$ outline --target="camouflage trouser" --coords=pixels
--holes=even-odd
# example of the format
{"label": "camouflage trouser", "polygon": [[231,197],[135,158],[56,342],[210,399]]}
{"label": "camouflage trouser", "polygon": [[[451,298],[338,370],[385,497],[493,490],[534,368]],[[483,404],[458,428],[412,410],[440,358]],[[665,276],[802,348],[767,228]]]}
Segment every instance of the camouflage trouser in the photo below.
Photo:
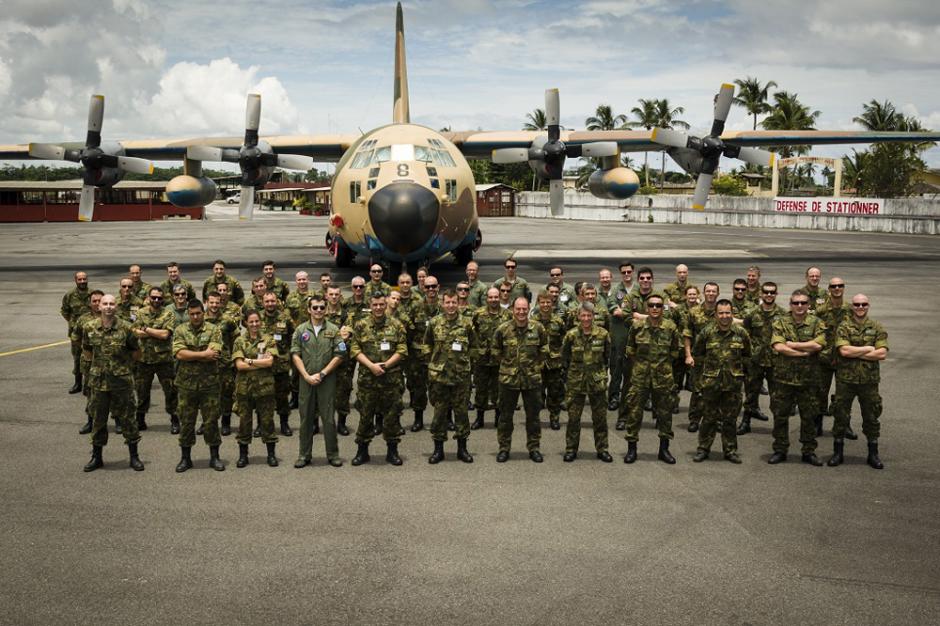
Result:
{"label": "camouflage trouser", "polygon": [[742,391],[741,386],[736,386],[734,390],[722,389],[717,385],[702,387],[703,414],[700,430],[698,434],[698,449],[709,452],[716,436],[716,432],[720,429],[723,453],[727,455],[737,451],[737,437],[736,433],[737,417],[741,410],[742,404]]}
{"label": "camouflage trouser", "polygon": [[560,414],[565,394],[565,385],[564,370],[560,367],[556,368],[542,368],[542,391],[546,400],[545,404],[549,412],[550,418],[557,418]]}
{"label": "camouflage trouser", "polygon": [[683,355],[673,361],[673,377],[676,388],[681,391],[683,386],[688,369],[688,366],[685,364],[684,355]]}
{"label": "camouflage trouser", "polygon": [[[611,336],[612,343],[609,363],[610,377],[608,389],[608,399],[619,394],[622,399],[625,384],[628,377],[627,369],[628,359],[625,351],[627,342],[627,335],[625,330],[622,337],[617,333],[612,333]],[[619,323],[618,321],[612,320],[612,323]]]}
{"label": "camouflage trouser", "polygon": [[278,441],[274,425],[274,418],[275,400],[273,395],[269,395],[258,397],[247,395],[238,395],[235,400],[234,407],[235,412],[239,417],[239,425],[236,439],[238,444],[249,445],[252,440],[253,413],[257,415],[262,435],[262,442],[267,443],[274,443]]}
{"label": "camouflage trouser", "polygon": [[274,373],[275,398],[276,406],[276,411],[279,416],[288,416],[290,413],[290,406],[289,399],[291,386],[290,385],[290,369]]}
{"label": "camouflage trouser", "polygon": [[701,363],[697,362],[690,371],[693,390],[690,397],[690,401],[688,411],[688,419],[690,424],[696,424],[700,423],[703,415],[703,407],[702,396],[700,387],[701,369]]}
{"label": "camouflage trouser", "polygon": [[230,415],[233,411],[233,407],[235,392],[236,371],[234,365],[225,365],[220,367],[220,384],[221,388],[220,395],[220,409],[222,415]]}
{"label": "camouflage trouser", "polygon": [[72,373],[74,377],[82,373],[81,364],[81,354],[82,356],[81,342],[71,341],[70,349],[73,361]]}
{"label": "camouflage trouser", "polygon": [[631,386],[625,400],[621,406],[621,412],[626,411],[626,417],[625,440],[633,442],[637,441],[644,411],[644,407],[648,398],[652,395],[653,417],[658,429],[659,439],[672,439],[674,435],[672,428],[672,409],[675,403],[675,392],[670,379],[668,385],[659,387],[636,383]]}
{"label": "camouflage trouser", "polygon": [[589,401],[593,427],[595,447],[597,452],[608,451],[608,439],[607,406],[605,390],[603,387],[586,393],[582,391],[575,393],[569,387],[565,400],[567,406],[568,420],[566,431],[566,452],[578,452],[581,430],[581,417],[585,403]]}
{"label": "camouflage trouser", "polygon": [[817,374],[818,379],[817,400],[817,408],[818,414],[825,414],[829,407],[829,392],[832,386],[835,370],[829,363],[820,358]]}
{"label": "camouflage trouser", "polygon": [[521,393],[525,414],[526,438],[526,446],[528,451],[538,450],[540,445],[541,429],[539,418],[539,413],[541,409],[541,388],[537,387],[529,389],[514,389],[500,383],[498,395],[499,399],[500,415],[497,425],[497,436],[499,451],[509,451],[511,447],[511,441],[514,428],[513,415],[518,399]]}
{"label": "camouflage trouser", "polygon": [[857,397],[861,408],[863,433],[870,442],[877,442],[880,436],[880,424],[879,419],[882,413],[883,406],[877,383],[867,383],[859,384],[842,381],[836,378],[835,400],[832,406],[832,410],[835,420],[832,432],[834,438],[843,439],[850,421],[852,401]]}
{"label": "camouflage trouser", "polygon": [[119,388],[106,391],[92,389],[89,401],[90,412],[93,417],[93,424],[91,434],[91,442],[93,446],[105,446],[108,441],[108,432],[107,428],[109,415],[122,424],[123,434],[126,443],[130,444],[139,442],[141,438],[139,434],[137,423],[133,416],[133,388],[129,385],[125,388]]}
{"label": "camouflage trouser", "polygon": [[406,385],[409,392],[410,408],[416,411],[424,411],[428,404],[428,371],[427,362],[420,358],[407,357],[403,365],[403,369],[405,376]]}
{"label": "camouflage trouser", "polygon": [[220,405],[220,390],[218,384],[195,390],[178,389],[178,402],[180,425],[179,446],[184,447],[192,447],[195,443],[195,426],[198,412],[202,414],[204,428],[204,441],[209,446],[217,446],[221,444],[221,437],[219,429]]}
{"label": "camouflage trouser", "polygon": [[799,408],[801,450],[803,454],[814,452],[817,446],[816,435],[816,430],[814,418],[818,413],[816,407],[817,386],[812,383],[804,386],[776,383],[772,392],[770,404],[774,419],[773,424],[773,451],[787,453],[789,446],[789,417],[792,413],[795,403]]}
{"label": "camouflage trouser", "polygon": [[475,368],[474,372],[475,398],[475,407],[479,410],[486,410],[496,408],[498,400],[498,382],[499,364],[490,365],[478,363]]}
{"label": "camouflage trouser", "polygon": [[175,377],[174,362],[169,362],[150,364],[140,362],[135,369],[135,382],[137,397],[137,413],[146,414],[151,402],[151,389],[154,375],[156,375],[163,390],[164,395],[166,412],[171,415],[177,413],[178,398],[174,382]]}
{"label": "camouflage trouser", "polygon": [[429,394],[431,403],[434,407],[434,414],[430,429],[433,441],[447,441],[448,412],[452,410],[455,426],[455,439],[467,439],[470,431],[467,407],[470,394],[469,381],[465,379],[460,385],[447,385],[431,381],[429,387]]}
{"label": "camouflage trouser", "polygon": [[350,399],[353,387],[353,380],[356,366],[355,362],[347,361],[338,367],[336,373],[337,379],[335,401],[335,409],[337,414],[341,416],[348,416],[350,409]]}
{"label": "camouflage trouser", "polygon": [[299,457],[309,460],[312,456],[313,430],[319,419],[322,426],[321,430],[323,434],[327,459],[334,459],[339,458],[338,443],[334,418],[334,401],[336,394],[337,377],[331,373],[319,385],[313,386],[303,381],[299,383],[299,407],[300,421],[299,444]]}
{"label": "camouflage trouser", "polygon": [[402,397],[402,375],[400,370],[393,370],[377,378],[366,368],[360,366],[356,406],[360,416],[355,438],[356,444],[370,444],[375,435],[374,428],[374,415],[382,415],[382,434],[385,441],[397,443],[400,439],[400,419],[403,408]]}
{"label": "camouflage trouser", "polygon": [[772,393],[773,385],[773,366],[762,366],[756,363],[749,364],[746,372],[745,391],[746,395],[744,405],[745,410],[750,410],[755,411],[759,409],[759,397],[762,384],[765,379],[767,382],[768,388]]}
{"label": "camouflage trouser", "polygon": [[83,376],[82,393],[86,400],[85,412],[89,421],[93,421],[94,417],[94,413],[92,412],[90,379],[89,375],[90,361],[82,356],[80,359],[80,371]]}

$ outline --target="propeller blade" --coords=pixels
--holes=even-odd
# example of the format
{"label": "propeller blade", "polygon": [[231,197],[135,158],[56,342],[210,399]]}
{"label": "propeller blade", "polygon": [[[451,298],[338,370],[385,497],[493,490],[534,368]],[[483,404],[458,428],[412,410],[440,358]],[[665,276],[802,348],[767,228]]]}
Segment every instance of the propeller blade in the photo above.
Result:
{"label": "propeller blade", "polygon": [[195,145],[187,147],[187,158],[192,160],[205,161],[210,161],[219,162],[223,161],[223,149],[210,146]]}
{"label": "propeller blade", "polygon": [[550,202],[551,212],[553,216],[561,215],[564,207],[564,187],[562,179],[552,179],[550,182]]}
{"label": "propeller blade", "polygon": [[239,209],[239,220],[252,220],[254,206],[255,188],[252,186],[241,186]]}
{"label": "propeller blade", "polygon": [[38,159],[61,160],[66,160],[66,151],[64,147],[54,144],[34,143],[30,143],[28,149],[29,155]]}
{"label": "propeller blade", "polygon": [[154,166],[152,162],[148,160],[140,158],[123,156],[117,156],[117,167],[124,171],[142,174],[152,174],[154,170]]}
{"label": "propeller blade", "polygon": [[89,106],[88,121],[87,130],[99,133],[101,132],[104,112],[104,95],[92,95]]}
{"label": "propeller blade", "polygon": [[80,199],[78,215],[78,220],[88,222],[92,221],[95,201],[95,187],[91,185],[85,184],[82,188]]}
{"label": "propeller blade", "polygon": [[246,130],[258,131],[260,125],[261,103],[261,96],[258,94],[248,94],[246,108]]}
{"label": "propeller blade", "polygon": [[280,154],[277,157],[277,166],[286,169],[304,171],[310,170],[313,166],[314,160],[310,157],[300,155]]}
{"label": "propeller blade", "polygon": [[693,196],[692,208],[698,210],[704,210],[710,189],[712,180],[714,175],[704,172],[699,174]]}
{"label": "propeller blade", "polygon": [[553,142],[558,141],[560,134],[560,112],[559,89],[547,89],[545,92],[545,106],[546,124],[548,132],[548,138],[549,142]]}
{"label": "propeller blade", "polygon": [[525,162],[529,160],[529,151],[525,148],[504,148],[493,150],[491,156],[493,163],[499,164],[503,164]]}
{"label": "propeller blade", "polygon": [[734,86],[730,84],[724,83],[715,99],[714,118],[710,136],[714,137],[718,137],[723,133],[726,121],[732,102],[734,94]]}
{"label": "propeller blade", "polygon": [[768,167],[772,167],[776,158],[774,153],[769,151],[755,148],[743,147],[737,156],[737,158],[750,164]]}
{"label": "propeller blade", "polygon": [[654,128],[651,135],[651,141],[666,146],[678,148],[685,148],[688,146],[689,136],[683,132],[670,129]]}
{"label": "propeller blade", "polygon": [[619,152],[619,148],[617,142],[594,142],[581,145],[582,152],[581,156],[586,157],[603,157],[614,156]]}

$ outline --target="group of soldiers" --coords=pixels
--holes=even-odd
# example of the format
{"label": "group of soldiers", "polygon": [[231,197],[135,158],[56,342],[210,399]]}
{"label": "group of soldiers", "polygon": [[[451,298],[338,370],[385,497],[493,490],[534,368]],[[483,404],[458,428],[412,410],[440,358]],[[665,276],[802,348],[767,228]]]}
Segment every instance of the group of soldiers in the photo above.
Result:
{"label": "group of soldiers", "polygon": [[718,434],[725,460],[741,464],[736,437],[750,433],[752,420],[770,420],[759,408],[759,395],[769,393],[773,424],[772,465],[788,460],[789,419],[799,408],[801,461],[816,466],[824,464],[815,453],[825,414],[834,416],[832,467],[843,463],[845,439],[858,439],[850,425],[851,404],[858,397],[870,467],[883,468],[878,449],[880,426],[879,363],[888,355],[887,335],[880,324],[868,317],[870,301],[863,293],[846,299],[844,280],[835,276],[822,289],[820,268],[807,268],[805,286],[790,293],[788,309],[777,304],[778,287],[753,266],[733,284],[731,298],[721,298],[718,283],[693,284],[687,265],[677,265],[674,281],[656,290],[652,268],[620,263],[618,282],[610,269],[600,269],[597,282],[566,283],[562,267],[551,267],[546,284],[534,294],[509,257],[502,278],[483,283],[476,261],[466,265],[466,278],[445,291],[426,267],[398,276],[394,287],[386,282],[382,265],[371,265],[368,278],[354,276],[347,295],[327,271],[313,285],[307,272],[296,272],[294,289],[276,275],[276,263],[266,260],[247,294],[219,259],[202,285],[201,298],[172,261],[162,285],[144,283],[139,265],[130,266],[115,295],[89,289],[86,272],[75,272],[75,287],[63,297],[61,312],[69,327],[76,382],[69,391],[87,396],[85,434],[91,434],[92,456],[84,471],[101,468],[109,417],[128,445],[132,469],[144,470],[137,449],[146,420],[154,376],[162,387],[172,434],[178,434],[181,453],[177,473],[192,468],[191,449],[200,433],[209,448],[211,468],[225,470],[218,449],[237,415],[238,468],[248,464],[249,443],[259,437],[267,448],[267,464],[277,466],[277,436],[293,436],[288,419],[293,408],[300,411],[298,469],[311,463],[313,435],[322,431],[329,465],[341,466],[337,435],[347,436],[351,407],[359,413],[353,466],[370,462],[369,444],[380,432],[386,444],[386,462],[399,466],[405,389],[413,412],[412,432],[422,431],[429,402],[433,407],[431,465],[445,459],[444,444],[452,430],[459,461],[474,462],[467,445],[470,432],[484,427],[486,411],[495,411],[499,463],[509,460],[516,409],[524,409],[527,451],[532,462],[542,462],[540,410],[547,407],[550,428],[560,430],[562,410],[567,411],[565,463],[578,458],[582,411],[590,406],[597,459],[610,463],[607,411],[617,411],[616,429],[624,432],[627,445],[624,463],[634,463],[644,410],[651,411],[659,439],[658,460],[674,465],[669,448],[681,389],[690,391],[688,430],[699,434],[695,462],[705,461]]}

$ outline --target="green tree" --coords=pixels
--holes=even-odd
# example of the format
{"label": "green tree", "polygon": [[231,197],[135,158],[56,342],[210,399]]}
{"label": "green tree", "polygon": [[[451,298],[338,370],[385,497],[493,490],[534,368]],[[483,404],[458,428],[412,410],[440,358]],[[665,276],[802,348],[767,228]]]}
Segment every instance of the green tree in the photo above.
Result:
{"label": "green tree", "polygon": [[715,177],[712,182],[712,188],[713,192],[719,195],[740,196],[747,196],[747,188],[744,180],[731,174],[724,174]]}
{"label": "green tree", "polygon": [[523,130],[532,131],[547,130],[547,118],[544,110],[540,108],[537,108],[526,115],[526,121],[523,126]]}
{"label": "green tree", "polygon": [[[657,100],[653,99],[648,100],[644,99],[639,99],[640,106],[631,109],[631,113],[637,120],[627,122],[627,126],[634,128],[643,128],[649,131],[656,126],[658,118],[657,105]],[[645,182],[644,186],[650,187],[649,177],[648,156],[648,151],[644,151],[644,166]]]}
{"label": "green tree", "polygon": [[757,126],[757,116],[771,112],[772,108],[768,102],[769,94],[769,90],[773,87],[777,87],[776,81],[768,81],[763,87],[757,78],[748,77],[744,79],[737,79],[734,81],[738,88],[738,93],[734,98],[732,102],[736,105],[743,107],[753,116],[753,129],[756,130]]}
{"label": "green tree", "polygon": [[[686,130],[691,126],[686,122],[675,117],[684,113],[684,107],[674,107],[669,103],[668,99],[658,99],[656,102],[656,126],[660,128],[669,129],[678,128]],[[660,189],[663,188],[665,177],[665,159],[666,153],[664,149],[662,152],[662,159],[659,184]]]}
{"label": "green tree", "polygon": [[[760,123],[765,130],[814,130],[816,121],[822,113],[817,110],[813,111],[799,101],[798,94],[784,91],[780,91],[773,94],[774,104],[768,116]],[[795,146],[777,146],[769,148],[779,154],[783,158],[789,158],[796,154],[805,154],[809,149],[809,145],[799,145]],[[787,189],[790,177],[787,169],[782,169],[780,173],[782,188]]]}
{"label": "green tree", "polygon": [[594,116],[586,118],[585,123],[586,129],[590,131],[597,131],[614,130],[623,128],[627,120],[626,116],[620,114],[614,115],[610,105],[602,104],[597,107]]}

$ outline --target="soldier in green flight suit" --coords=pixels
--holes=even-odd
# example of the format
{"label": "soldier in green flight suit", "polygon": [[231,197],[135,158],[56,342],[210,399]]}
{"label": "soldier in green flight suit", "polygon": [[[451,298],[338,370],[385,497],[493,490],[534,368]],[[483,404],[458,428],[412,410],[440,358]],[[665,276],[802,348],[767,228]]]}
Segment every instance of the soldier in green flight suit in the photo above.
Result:
{"label": "soldier in green flight suit", "polygon": [[484,415],[486,410],[495,409],[496,413],[495,422],[499,420],[498,393],[499,359],[492,353],[492,343],[497,327],[512,319],[511,313],[500,306],[499,288],[488,288],[486,295],[486,304],[484,308],[478,309],[471,316],[478,345],[475,358],[474,375],[476,419],[471,426],[472,431],[484,427]]}
{"label": "soldier in green flight suit", "polygon": [[448,415],[452,414],[455,425],[455,437],[458,445],[457,458],[466,463],[473,463],[473,458],[466,448],[470,429],[468,409],[472,355],[477,346],[472,320],[458,312],[458,297],[455,291],[448,289],[442,293],[442,313],[431,319],[426,328],[423,345],[429,353],[428,370],[430,382],[430,395],[435,411],[430,430],[435,449],[429,458],[430,465],[444,460],[444,443],[447,439],[447,429]]}
{"label": "soldier in green flight suit", "polygon": [[[88,281],[87,273],[83,271],[74,272],[75,287],[63,296],[61,305],[60,313],[67,323],[67,333],[70,337],[75,330],[75,326],[79,318],[90,309],[89,298]],[[83,387],[80,362],[82,350],[81,344],[71,340],[71,352],[73,360],[73,368],[74,384],[67,392],[73,394],[81,392]]]}
{"label": "soldier in green flight suit", "polygon": [[349,353],[348,346],[341,328],[326,319],[326,300],[318,295],[311,297],[308,304],[308,320],[297,327],[292,338],[291,351],[292,359],[300,378],[300,414],[301,418],[298,459],[293,466],[298,469],[310,464],[312,456],[313,425],[319,420],[322,424],[327,459],[331,466],[338,467],[342,465],[339,453],[334,417],[334,403],[336,391],[336,372]]}
{"label": "soldier in green flight suit", "polygon": [[774,385],[771,395],[771,409],[774,417],[773,428],[773,453],[767,463],[776,464],[786,461],[789,444],[789,417],[795,404],[799,407],[800,421],[800,441],[802,445],[802,462],[815,466],[823,465],[814,452],[817,446],[815,425],[818,365],[818,354],[824,349],[826,332],[824,322],[814,315],[806,313],[812,299],[803,289],[791,293],[789,313],[779,316],[773,321],[771,343],[776,353],[774,369]]}
{"label": "soldier in green flight suit", "polygon": [[245,295],[243,289],[238,280],[230,276],[226,272],[226,266],[224,260],[218,259],[213,262],[212,271],[212,275],[205,279],[202,289],[202,300],[206,301],[210,292],[217,291],[217,285],[225,283],[228,287],[231,301],[239,305],[244,303]]}
{"label": "soldier in green flight suit", "polygon": [[526,443],[530,459],[538,464],[544,461],[540,449],[541,428],[539,418],[541,407],[541,378],[542,366],[548,355],[548,336],[544,328],[538,321],[529,319],[529,301],[524,297],[518,297],[513,303],[512,320],[498,327],[493,338],[491,353],[500,362],[498,399],[501,413],[497,425],[497,436],[499,449],[496,460],[501,463],[508,461],[513,430],[513,412],[520,395],[522,396],[525,413]]}
{"label": "soldier in green flight suit", "polygon": [[[308,272],[300,271],[295,274],[295,289],[289,293],[284,304],[295,329],[309,319],[308,308],[308,300],[315,294],[319,295],[321,300],[325,299],[325,288],[322,292],[311,290],[310,285],[310,278]],[[291,367],[291,391],[289,409],[295,409],[299,408],[299,376],[297,368]],[[314,434],[318,433],[318,425],[315,425]],[[327,273],[327,277],[331,276]]]}
{"label": "soldier in green flight suit", "polygon": [[540,323],[547,333],[547,354],[542,363],[541,382],[542,393],[549,412],[549,423],[552,430],[560,430],[560,414],[565,394],[564,370],[562,366],[561,351],[566,330],[565,323],[562,317],[552,311],[552,298],[546,289],[537,295],[537,310],[534,319]]}
{"label": "soldier in green flight suit", "polygon": [[737,452],[736,423],[742,404],[742,390],[745,378],[745,366],[751,355],[750,338],[743,326],[734,324],[733,303],[725,298],[716,302],[716,321],[704,329],[696,338],[692,353],[701,364],[700,386],[704,405],[702,422],[698,437],[698,449],[692,461],[701,462],[707,459],[716,434],[716,430],[720,429],[724,459],[739,465],[741,460]]}
{"label": "soldier in green flight suit", "polygon": [[[608,410],[616,410],[620,407],[621,393],[625,378],[628,374],[628,365],[626,353],[626,344],[633,322],[632,311],[629,310],[629,294],[639,289],[633,280],[634,270],[634,263],[622,262],[619,267],[622,278],[613,290],[608,302],[608,311],[611,317],[610,322],[610,329],[612,345],[611,351],[610,378],[608,389]],[[627,311],[623,308],[627,304]]]}
{"label": "soldier in green flight suit", "polygon": [[568,413],[568,421],[566,431],[566,448],[563,460],[570,463],[577,458],[581,429],[581,416],[586,401],[590,406],[597,458],[604,462],[613,462],[608,450],[608,429],[606,415],[606,398],[607,366],[609,362],[610,340],[608,332],[595,321],[596,306],[593,302],[583,301],[578,308],[578,325],[567,332],[563,340],[562,361],[567,371],[567,391],[565,401]]}
{"label": "soldier in green flight suit", "polygon": [[140,346],[128,323],[116,316],[117,303],[114,295],[106,294],[101,297],[99,307],[100,317],[86,324],[82,332],[82,349],[89,360],[89,369],[92,412],[94,416],[91,438],[93,448],[91,460],[84,467],[85,472],[93,471],[103,466],[102,451],[108,440],[107,423],[110,415],[123,421],[123,434],[129,450],[130,467],[139,472],[145,468],[138,456],[139,431],[128,407],[133,401],[133,363],[140,355]]}
{"label": "soldier in green flight suit", "polygon": [[880,418],[883,406],[878,387],[880,380],[880,362],[886,359],[889,348],[887,334],[881,324],[868,317],[870,302],[866,295],[860,293],[852,297],[852,315],[841,323],[836,334],[836,345],[839,356],[836,373],[836,389],[833,411],[835,422],[833,429],[834,453],[827,463],[830,467],[843,463],[844,439],[847,433],[852,402],[857,397],[861,408],[863,433],[868,440],[868,453],[867,462],[873,469],[883,469],[884,465],[879,456],[878,442],[880,435]]}
{"label": "soldier in green flight suit", "polygon": [[398,453],[398,444],[400,440],[400,418],[402,410],[402,384],[401,361],[408,353],[406,331],[399,321],[386,316],[387,303],[385,295],[377,293],[370,300],[370,315],[356,323],[353,332],[349,356],[359,362],[357,405],[360,415],[359,423],[356,434],[357,453],[351,463],[355,466],[371,461],[368,448],[375,434],[374,423],[382,423],[382,433],[387,445],[386,462],[399,467],[403,462]]}
{"label": "soldier in green flight suit", "polygon": [[505,282],[509,284],[511,289],[509,298],[510,302],[514,302],[517,297],[524,297],[527,301],[531,302],[532,296],[529,286],[526,280],[517,274],[517,262],[511,256],[504,261],[505,275],[494,281],[491,286],[499,289],[500,285]]}
{"label": "soldier in green flight suit", "polygon": [[235,386],[235,410],[239,417],[239,425],[236,439],[239,447],[239,456],[235,467],[242,468],[249,464],[248,452],[252,437],[252,420],[255,413],[261,432],[261,438],[267,449],[267,464],[273,468],[279,465],[276,455],[276,445],[278,438],[274,428],[275,392],[273,369],[278,349],[277,343],[270,335],[262,333],[260,313],[249,310],[245,320],[246,329],[234,341],[231,356],[237,371]]}
{"label": "soldier in green flight suit", "polygon": [[292,436],[293,432],[289,426],[290,404],[289,405],[291,364],[290,357],[290,346],[294,328],[288,313],[280,308],[276,294],[271,291],[267,291],[262,298],[263,308],[261,312],[262,333],[271,335],[278,346],[278,351],[273,368],[275,383],[275,393],[276,409],[280,419],[280,434],[286,437]]}
{"label": "soldier in green flight suit", "polygon": [[231,414],[233,409],[236,381],[236,369],[232,355],[234,343],[239,334],[241,326],[241,315],[233,316],[230,312],[223,310],[221,294],[213,289],[207,296],[205,319],[219,328],[222,338],[222,349],[219,359],[221,427],[221,435],[226,436],[231,435]]}
{"label": "soldier in green flight suit", "polygon": [[637,444],[644,406],[651,395],[653,416],[658,429],[660,442],[658,459],[668,464],[675,464],[675,459],[669,451],[669,443],[674,435],[672,429],[672,411],[676,392],[671,365],[679,350],[680,332],[672,321],[663,318],[665,299],[659,292],[653,292],[645,299],[646,319],[635,321],[626,348],[632,361],[631,387],[623,404],[627,409],[626,437],[628,449],[624,459],[625,464],[635,463],[637,456]]}
{"label": "soldier in green flight suit", "polygon": [[767,281],[761,285],[761,301],[745,319],[743,325],[749,334],[751,345],[751,360],[746,370],[744,409],[741,422],[736,434],[741,435],[751,432],[751,418],[766,422],[769,418],[759,409],[759,397],[762,384],[765,379],[770,390],[773,386],[773,368],[776,358],[776,354],[771,345],[773,320],[787,312],[776,303],[778,288],[775,282]]}
{"label": "soldier in green flight suit", "polygon": [[[83,342],[85,326],[99,318],[99,308],[101,297],[105,294],[100,290],[92,290],[90,294],[90,310],[82,315],[77,321],[74,329],[70,335],[70,341],[79,343]],[[92,413],[90,380],[88,373],[90,362],[86,352],[81,350],[80,371],[83,377],[83,394],[86,398],[86,424],[80,429],[79,434],[88,434],[92,432],[94,414]]]}
{"label": "soldier in green flight suit", "polygon": [[[819,356],[819,384],[817,400],[817,406],[818,414],[815,421],[817,430],[817,436],[821,436],[823,429],[823,416],[831,414],[829,406],[830,398],[829,394],[838,361],[838,349],[835,344],[837,330],[843,321],[850,318],[852,314],[852,307],[844,301],[845,281],[839,277],[833,277],[829,280],[828,295],[824,303],[817,307],[816,315],[825,323],[827,332],[826,341],[826,347]],[[850,425],[846,428],[845,437],[852,440],[858,439]]]}
{"label": "soldier in green flight suit", "polygon": [[138,317],[132,328],[140,343],[142,353],[135,372],[135,380],[137,401],[136,416],[139,429],[145,422],[146,414],[150,406],[152,381],[155,375],[163,391],[165,412],[170,416],[170,434],[180,434],[180,424],[177,411],[178,403],[178,396],[175,384],[175,361],[172,349],[172,334],[176,324],[173,308],[169,306],[164,306],[164,293],[161,287],[152,287],[149,293],[147,302],[144,307],[138,309]]}
{"label": "soldier in green flight suit", "polygon": [[172,351],[179,362],[176,385],[178,391],[181,428],[179,439],[181,458],[175,470],[179,473],[192,468],[191,449],[195,442],[195,427],[197,413],[201,413],[204,427],[204,439],[210,450],[210,466],[217,471],[224,471],[225,467],[219,456],[221,441],[218,424],[220,413],[220,387],[218,361],[222,350],[221,333],[217,327],[204,319],[204,308],[200,300],[192,299],[188,305],[189,322],[175,327],[173,331]]}

